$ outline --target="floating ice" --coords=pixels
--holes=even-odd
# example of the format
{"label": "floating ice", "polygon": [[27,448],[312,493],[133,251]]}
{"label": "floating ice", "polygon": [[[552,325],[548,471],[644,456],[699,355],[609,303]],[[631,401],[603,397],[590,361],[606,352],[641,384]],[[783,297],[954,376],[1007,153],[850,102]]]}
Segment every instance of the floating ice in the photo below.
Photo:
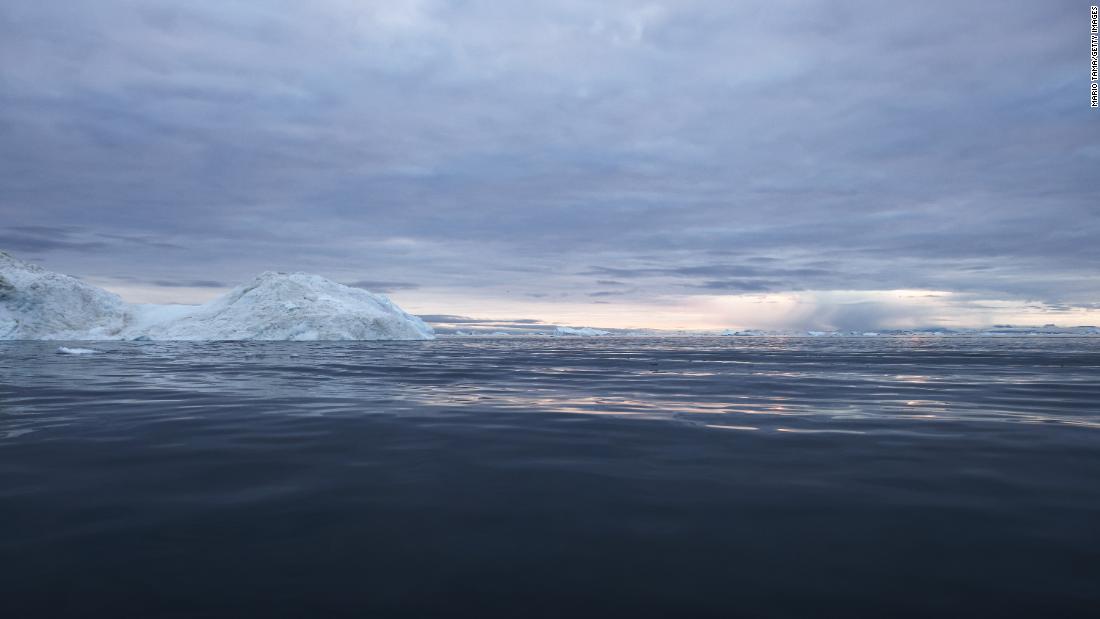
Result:
{"label": "floating ice", "polygon": [[218,298],[200,306],[172,305],[129,305],[113,294],[69,276],[53,273],[0,252],[0,339],[65,340],[417,340],[433,339],[433,330],[419,318],[405,312],[385,296],[339,284],[313,274],[268,272]]}
{"label": "floating ice", "polygon": [[100,351],[92,349],[83,348],[79,348],[59,347],[56,352],[59,354],[80,355],[93,354],[99,353]]}
{"label": "floating ice", "polygon": [[150,325],[143,331],[153,340],[412,340],[433,339],[432,329],[419,318],[405,312],[385,296],[346,286],[312,274],[267,272],[221,297],[189,311],[172,310],[176,314],[170,315],[161,305],[142,309]]}
{"label": "floating ice", "polygon": [[553,334],[560,336],[597,336],[610,335],[609,331],[591,328],[592,327],[570,327],[558,326]]}
{"label": "floating ice", "polygon": [[51,272],[35,265],[27,264],[0,250],[0,339],[59,340],[108,339],[125,327],[127,319],[127,306],[118,296],[66,275]]}

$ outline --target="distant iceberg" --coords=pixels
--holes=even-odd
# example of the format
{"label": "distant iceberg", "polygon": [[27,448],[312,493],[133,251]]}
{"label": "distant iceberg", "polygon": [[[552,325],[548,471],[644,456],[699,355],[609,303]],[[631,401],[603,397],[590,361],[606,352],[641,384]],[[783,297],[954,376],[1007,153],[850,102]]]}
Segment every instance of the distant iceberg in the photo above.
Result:
{"label": "distant iceberg", "polygon": [[746,330],[738,330],[726,329],[720,334],[723,336],[737,336],[741,337],[752,336],[763,336],[768,335],[767,332],[752,329]]}
{"label": "distant iceberg", "polygon": [[319,276],[302,273],[266,273],[216,299],[200,306],[128,305],[116,295],[68,276],[51,272],[0,252],[0,339],[61,340],[377,340],[426,340],[434,337],[432,328],[420,319],[405,312],[385,296],[338,284]]}
{"label": "distant iceberg", "polygon": [[554,335],[561,336],[599,336],[610,335],[609,331],[597,329],[589,327],[570,327],[560,326],[555,329]]}

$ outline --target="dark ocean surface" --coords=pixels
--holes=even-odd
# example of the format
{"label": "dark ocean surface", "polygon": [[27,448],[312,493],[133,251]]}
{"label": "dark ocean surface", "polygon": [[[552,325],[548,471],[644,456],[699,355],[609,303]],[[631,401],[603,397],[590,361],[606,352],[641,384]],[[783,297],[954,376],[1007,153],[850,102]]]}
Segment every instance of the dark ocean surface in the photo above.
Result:
{"label": "dark ocean surface", "polygon": [[[399,343],[0,343],[0,616],[13,619],[44,617],[711,617],[1100,616],[1100,338],[706,338],[678,339],[459,338]],[[58,355],[58,345],[96,349],[95,354]]]}

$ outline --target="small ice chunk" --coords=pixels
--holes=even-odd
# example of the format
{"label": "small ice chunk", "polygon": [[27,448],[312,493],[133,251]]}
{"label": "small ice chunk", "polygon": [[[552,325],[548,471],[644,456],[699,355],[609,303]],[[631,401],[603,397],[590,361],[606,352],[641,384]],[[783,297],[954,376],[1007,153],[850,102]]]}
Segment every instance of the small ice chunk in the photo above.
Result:
{"label": "small ice chunk", "polygon": [[56,352],[59,354],[80,355],[91,354],[95,354],[101,352],[93,349],[79,348],[59,347]]}

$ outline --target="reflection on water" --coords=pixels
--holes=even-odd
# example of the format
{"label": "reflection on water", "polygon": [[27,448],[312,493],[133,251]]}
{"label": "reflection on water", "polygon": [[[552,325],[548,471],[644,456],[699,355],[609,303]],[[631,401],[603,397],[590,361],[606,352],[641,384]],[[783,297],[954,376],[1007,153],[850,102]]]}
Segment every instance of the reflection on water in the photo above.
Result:
{"label": "reflection on water", "polygon": [[9,568],[0,583],[6,616],[279,617],[325,616],[638,617],[697,616],[1091,616],[1100,601],[1100,339],[927,338],[471,339],[395,343],[95,343],[98,354],[56,355],[58,343],[0,342],[0,554]]}
{"label": "reflection on water", "polygon": [[[55,355],[56,343],[4,343],[0,348],[6,365],[0,372],[3,394],[0,436],[15,438],[33,431],[86,420],[90,412],[134,404],[170,406],[176,414],[208,414],[229,397],[278,403],[285,415],[436,414],[472,407],[489,410],[605,415],[736,427],[751,426],[765,431],[830,429],[867,433],[897,431],[920,421],[1049,424],[1098,429],[1095,402],[1100,391],[1099,347],[1094,339],[848,339],[699,339],[483,339],[404,343],[116,343],[96,345],[102,354],[82,356]],[[86,408],[80,416],[74,415],[74,399]]]}

